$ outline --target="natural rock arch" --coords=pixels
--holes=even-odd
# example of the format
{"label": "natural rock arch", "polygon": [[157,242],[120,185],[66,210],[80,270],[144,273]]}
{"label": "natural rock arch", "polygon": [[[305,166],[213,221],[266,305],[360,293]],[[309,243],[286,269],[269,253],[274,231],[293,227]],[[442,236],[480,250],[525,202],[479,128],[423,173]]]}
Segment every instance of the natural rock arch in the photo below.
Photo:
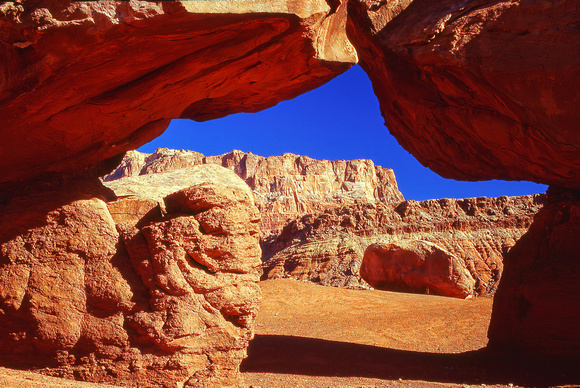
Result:
{"label": "natural rock arch", "polygon": [[[542,2],[527,0],[502,1],[434,2],[427,0],[380,2],[367,0],[335,1],[285,1],[65,2],[17,2],[0,4],[0,58],[0,116],[2,140],[0,147],[0,201],[10,206],[31,200],[48,189],[77,185],[102,174],[115,158],[161,134],[171,118],[181,117],[205,120],[241,111],[257,111],[316,87],[349,68],[358,59],[371,78],[388,128],[420,161],[446,177],[471,180],[495,178],[524,179],[560,186],[549,191],[548,202],[530,233],[506,259],[505,277],[497,296],[489,335],[492,348],[523,352],[580,355],[578,324],[562,330],[558,321],[578,322],[578,300],[572,294],[580,282],[579,253],[574,247],[578,232],[579,147],[580,55],[579,11],[574,1]],[[556,297],[563,308],[544,308]],[[0,242],[14,241],[9,229]],[[2,260],[11,260],[4,251]]]}

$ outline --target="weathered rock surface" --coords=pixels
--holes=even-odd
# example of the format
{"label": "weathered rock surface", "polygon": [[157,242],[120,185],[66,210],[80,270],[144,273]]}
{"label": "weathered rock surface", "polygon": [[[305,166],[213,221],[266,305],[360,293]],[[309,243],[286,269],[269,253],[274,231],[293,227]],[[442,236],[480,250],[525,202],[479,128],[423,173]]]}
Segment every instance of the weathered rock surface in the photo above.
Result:
{"label": "weathered rock surface", "polygon": [[475,281],[467,269],[465,262],[456,256],[432,243],[420,240],[402,241],[393,243],[376,243],[369,246],[365,251],[360,270],[361,277],[373,287],[384,290],[434,294],[444,296],[463,298],[473,296]]}
{"label": "weathered rock surface", "polygon": [[264,260],[264,278],[292,277],[326,285],[360,287],[367,287],[366,282],[358,275],[366,247],[374,243],[397,243],[403,241],[424,240],[435,244],[440,248],[460,258],[475,281],[475,294],[495,294],[503,270],[502,257],[526,231],[543,202],[544,195],[534,196],[429,200],[419,202],[411,200],[392,204],[364,204],[327,210],[323,213],[308,215],[288,223],[280,234],[267,239],[262,243]]}
{"label": "weathered rock surface", "polygon": [[114,200],[114,194],[97,180],[90,182],[74,182],[57,190],[13,198],[0,209],[0,311],[3,323],[0,328],[0,359],[4,365],[43,368],[44,373],[88,381],[147,386],[224,386],[236,383],[249,340],[253,337],[253,323],[261,298],[259,281],[260,249],[258,239],[259,214],[253,203],[253,193],[235,174],[218,166],[197,166],[198,170],[210,170],[205,174],[189,174],[189,186],[164,197],[165,206],[162,210],[155,196],[125,196]]}
{"label": "weathered rock surface", "polygon": [[255,112],[296,96],[323,84],[356,63],[356,53],[345,36],[346,8],[341,2],[284,0],[263,2],[239,0],[235,1],[115,1],[3,2],[0,6],[0,119],[2,123],[0,151],[0,183],[19,182],[50,173],[77,173],[141,145],[160,135],[172,118],[210,119],[238,112]]}
{"label": "weathered rock surface", "polygon": [[[288,153],[278,156],[264,157],[239,151],[234,151],[221,155],[207,157],[198,152],[181,150],[158,149],[154,154],[147,154],[131,151],[125,156],[118,168],[103,178],[109,187],[114,187],[117,178],[151,174],[182,169],[191,166],[206,164],[217,164],[232,170],[246,182],[253,191],[262,217],[261,226],[263,236],[279,232],[287,221],[303,215],[322,211],[333,207],[351,205],[355,203],[376,203],[399,202],[403,200],[392,170],[375,165],[371,160],[332,161],[315,159]],[[170,180],[163,184],[164,178],[160,178],[154,185],[168,193],[173,189],[164,189],[163,185],[175,186]],[[148,182],[147,187],[157,178],[146,178],[135,182]]]}
{"label": "weathered rock surface", "polygon": [[493,312],[488,334],[490,348],[521,354],[540,354],[573,356],[577,358],[579,354],[580,332],[580,297],[576,291],[580,286],[580,253],[578,246],[580,231],[580,194],[579,190],[561,189],[549,187],[546,204],[537,215],[529,230],[505,257],[505,270],[502,282],[494,301]]}
{"label": "weathered rock surface", "polygon": [[580,187],[580,110],[576,108],[580,97],[580,10],[576,1],[549,2],[520,0],[481,1],[477,0],[459,1],[401,0],[393,1],[351,0],[349,4],[348,33],[358,52],[363,69],[368,73],[379,101],[386,126],[399,142],[424,164],[445,177],[468,180],[496,179],[527,180],[576,188]]}

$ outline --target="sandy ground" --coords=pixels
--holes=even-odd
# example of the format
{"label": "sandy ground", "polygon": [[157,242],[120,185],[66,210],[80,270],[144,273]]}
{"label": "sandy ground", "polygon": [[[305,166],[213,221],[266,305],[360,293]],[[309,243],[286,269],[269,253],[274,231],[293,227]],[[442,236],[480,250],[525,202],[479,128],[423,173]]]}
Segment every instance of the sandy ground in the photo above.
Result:
{"label": "sandy ground", "polygon": [[580,386],[580,364],[568,359],[563,366],[560,361],[501,359],[485,350],[493,299],[483,297],[464,300],[442,297],[378,291],[353,290],[320,286],[308,283],[286,279],[261,282],[264,300],[257,322],[256,337],[250,345],[248,358],[241,364],[246,384],[255,387],[470,387],[555,386]]}
{"label": "sandy ground", "polygon": [[[580,363],[568,362],[565,366],[543,361],[530,363],[498,358],[485,350],[487,328],[491,314],[492,298],[478,298],[463,300],[433,296],[326,287],[288,279],[261,281],[264,299],[257,322],[255,339],[251,342],[247,359],[241,364],[246,387],[449,387],[580,386]],[[0,386],[21,388],[102,387],[107,386],[59,379],[31,373],[0,368]]]}

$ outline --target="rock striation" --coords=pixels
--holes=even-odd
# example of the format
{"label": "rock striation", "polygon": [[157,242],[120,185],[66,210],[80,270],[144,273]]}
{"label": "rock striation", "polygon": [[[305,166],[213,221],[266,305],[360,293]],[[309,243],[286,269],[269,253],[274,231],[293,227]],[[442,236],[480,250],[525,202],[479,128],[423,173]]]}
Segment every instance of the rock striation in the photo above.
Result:
{"label": "rock striation", "polygon": [[0,359],[3,365],[40,368],[44,373],[87,381],[148,386],[225,386],[238,383],[239,367],[253,333],[253,322],[261,300],[261,292],[258,286],[261,250],[258,242],[259,218],[251,190],[232,172],[214,165],[190,168],[182,187],[171,193],[147,192],[145,188],[137,195],[117,196],[98,181],[76,181],[58,189],[14,197],[0,209],[0,311],[3,323],[0,329]]}
{"label": "rock striation", "polygon": [[0,119],[2,123],[0,151],[0,185],[15,184],[29,179],[82,172],[95,177],[105,173],[95,167],[162,134],[173,117],[206,120],[238,112],[255,112],[320,86],[357,62],[356,52],[345,35],[346,7],[342,2],[284,0],[263,2],[255,1],[67,1],[55,2],[18,1],[0,3]]}
{"label": "rock striation", "polygon": [[160,172],[177,170],[191,166],[206,164],[217,164],[232,170],[245,181],[254,192],[256,204],[262,216],[261,227],[263,235],[279,232],[287,221],[306,214],[320,212],[330,208],[358,203],[382,203],[403,201],[403,197],[398,188],[393,170],[377,166],[370,160],[331,161],[313,159],[309,157],[287,153],[279,156],[264,157],[239,151],[233,151],[222,155],[205,156],[199,152],[161,148],[152,154],[145,154],[135,151],[129,151],[116,169],[102,179],[112,188],[114,180],[123,177],[152,174]]}
{"label": "rock striation", "polygon": [[580,52],[580,11],[574,1],[542,2],[519,0],[482,1],[476,0],[461,1],[399,0],[394,1],[350,0],[349,4],[348,33],[359,54],[360,64],[368,74],[380,103],[386,126],[402,145],[427,167],[448,178],[468,180],[502,179],[513,180],[527,180],[576,188],[580,188],[580,134],[578,126],[580,115],[576,102],[580,100],[580,55],[569,55]]}
{"label": "rock striation", "polygon": [[405,244],[420,240],[435,244],[437,248],[461,259],[475,283],[475,295],[495,294],[503,269],[502,257],[526,231],[531,224],[535,214],[542,207],[544,195],[533,196],[429,200],[417,202],[413,200],[389,204],[359,204],[354,206],[331,209],[319,214],[311,214],[289,222],[279,235],[264,240],[262,244],[264,260],[264,278],[290,277],[326,285],[357,287],[368,287],[367,282],[359,274],[364,253],[368,246],[375,243],[390,244]]}

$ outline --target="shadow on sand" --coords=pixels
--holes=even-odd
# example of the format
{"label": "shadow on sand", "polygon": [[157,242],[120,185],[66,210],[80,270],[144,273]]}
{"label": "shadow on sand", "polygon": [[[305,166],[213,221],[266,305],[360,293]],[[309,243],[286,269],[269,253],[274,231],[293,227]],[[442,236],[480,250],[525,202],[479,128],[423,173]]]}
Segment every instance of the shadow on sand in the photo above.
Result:
{"label": "shadow on sand", "polygon": [[511,384],[537,386],[577,385],[580,381],[580,360],[561,359],[525,360],[509,357],[498,357],[491,354],[486,349],[458,354],[443,354],[406,351],[349,343],[301,337],[269,335],[257,335],[248,348],[248,357],[242,364],[242,372],[280,373],[316,376],[365,377],[392,380],[400,379],[462,384]]}

